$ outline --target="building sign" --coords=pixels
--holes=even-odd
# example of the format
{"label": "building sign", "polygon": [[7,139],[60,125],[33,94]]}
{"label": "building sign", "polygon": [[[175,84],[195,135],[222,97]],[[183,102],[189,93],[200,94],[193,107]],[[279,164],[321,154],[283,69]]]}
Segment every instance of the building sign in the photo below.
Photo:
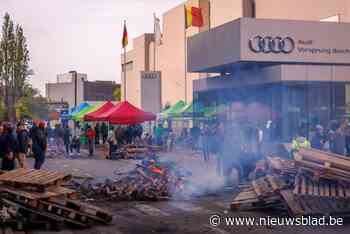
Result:
{"label": "building sign", "polygon": [[249,40],[249,47],[253,52],[258,53],[283,53],[288,54],[292,52],[295,48],[295,44],[294,40],[290,37],[287,37],[283,38],[278,36],[274,37],[268,36],[265,37],[261,36],[255,36],[255,37]]}
{"label": "building sign", "polygon": [[158,71],[153,72],[151,71],[142,71],[141,74],[141,79],[158,79],[160,78],[160,74],[162,74]]}
{"label": "building sign", "polygon": [[206,32],[197,34],[188,39],[188,71],[193,72],[203,72],[222,73],[234,66],[238,67],[244,64],[250,63],[279,64],[339,65],[350,65],[350,23],[343,23],[307,21],[266,19],[240,18]]}
{"label": "building sign", "polygon": [[296,45],[295,40],[290,37],[283,38],[278,36],[274,37],[268,36],[264,37],[260,36],[256,36],[249,40],[248,44],[251,51],[255,53],[273,53],[277,54],[280,53],[289,54],[293,52],[296,47],[298,53],[324,54],[329,54],[327,55],[336,54],[350,54],[350,48],[345,48],[340,49],[336,48],[321,48],[313,47],[314,43],[314,40],[297,40],[297,48]]}
{"label": "building sign", "polygon": [[350,24],[346,23],[341,23],[285,20],[273,20],[241,19],[241,33],[240,37],[242,41],[246,46],[241,46],[241,55],[240,59],[244,61],[265,62],[325,64],[350,64],[350,42],[348,38],[350,38]]}
{"label": "building sign", "polygon": [[141,71],[141,108],[146,111],[154,113],[159,113],[162,107],[161,98],[161,72],[159,71],[152,72],[148,71]]}

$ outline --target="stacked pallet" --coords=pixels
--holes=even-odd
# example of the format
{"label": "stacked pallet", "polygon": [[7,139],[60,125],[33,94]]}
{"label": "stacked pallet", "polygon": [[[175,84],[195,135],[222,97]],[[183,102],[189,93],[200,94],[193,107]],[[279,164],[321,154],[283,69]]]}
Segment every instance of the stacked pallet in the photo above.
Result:
{"label": "stacked pallet", "polygon": [[268,175],[262,178],[255,180],[241,188],[240,192],[234,199],[231,205],[232,210],[253,210],[267,208],[265,207],[283,209],[290,214],[295,215],[343,215],[350,214],[350,159],[338,155],[313,149],[301,149],[295,156],[295,160],[289,160],[271,156],[266,159]]}
{"label": "stacked pallet", "polygon": [[102,223],[107,224],[113,219],[111,214],[97,207],[82,203],[76,200],[77,196],[76,191],[62,186],[67,181],[72,177],[59,172],[40,170],[35,170],[19,169],[0,175],[0,206],[4,215],[0,217],[0,225],[5,226],[14,227],[20,230],[35,225],[40,225],[48,229],[60,229],[66,224],[82,227],[88,227],[95,223]]}
{"label": "stacked pallet", "polygon": [[295,156],[295,160],[297,165],[300,169],[309,173],[316,179],[326,179],[333,180],[337,181],[350,182],[350,159],[342,156],[327,152],[321,151],[314,149],[301,149]]}

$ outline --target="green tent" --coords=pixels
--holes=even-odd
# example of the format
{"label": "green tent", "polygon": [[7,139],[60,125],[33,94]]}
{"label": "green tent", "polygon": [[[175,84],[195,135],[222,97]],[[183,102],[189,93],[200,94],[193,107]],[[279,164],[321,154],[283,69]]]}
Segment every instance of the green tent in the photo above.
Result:
{"label": "green tent", "polygon": [[185,102],[180,100],[181,101],[179,101],[175,104],[166,110],[161,113],[161,116],[165,118],[166,118],[173,115],[178,113],[182,111],[181,110],[186,106],[186,103]]}
{"label": "green tent", "polygon": [[190,103],[189,103],[184,106],[180,109],[175,110],[172,114],[171,112],[171,117],[185,117],[183,116],[188,115],[192,113],[193,111],[193,106],[192,102]]}
{"label": "green tent", "polygon": [[72,117],[73,120],[78,121],[83,121],[85,115],[95,111],[99,108],[100,108],[101,104],[100,102],[99,104],[97,104],[91,105],[85,108],[84,108],[74,115]]}
{"label": "green tent", "polygon": [[203,113],[205,117],[211,117],[215,115],[216,113],[216,108],[212,106],[208,107],[206,107],[201,109],[201,110],[199,111]]}

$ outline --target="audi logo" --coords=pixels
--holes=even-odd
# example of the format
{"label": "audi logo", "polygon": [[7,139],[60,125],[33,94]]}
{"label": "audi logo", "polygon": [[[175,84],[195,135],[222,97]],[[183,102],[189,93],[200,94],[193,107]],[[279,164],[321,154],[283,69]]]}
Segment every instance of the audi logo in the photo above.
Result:
{"label": "audi logo", "polygon": [[257,36],[249,40],[249,47],[253,52],[258,53],[283,53],[287,54],[291,53],[294,49],[295,47],[295,43],[293,39],[289,37],[281,38],[283,37],[274,37],[268,36],[264,37],[260,36]]}

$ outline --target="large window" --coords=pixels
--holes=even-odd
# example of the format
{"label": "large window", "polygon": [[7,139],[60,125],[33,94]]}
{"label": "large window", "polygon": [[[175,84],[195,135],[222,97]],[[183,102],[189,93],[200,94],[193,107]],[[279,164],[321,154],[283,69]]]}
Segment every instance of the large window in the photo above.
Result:
{"label": "large window", "polygon": [[[270,120],[273,124],[273,129],[271,135],[271,139],[279,141],[289,141],[298,134],[304,134],[308,137],[317,124],[327,128],[331,120],[338,120],[348,118],[350,111],[350,84],[342,82],[285,82],[283,83],[265,84],[259,85],[238,87],[229,89],[215,90],[195,93],[194,98],[195,107],[198,111],[201,107],[218,106],[223,104],[228,105],[231,103],[239,102],[247,107],[252,104],[259,106],[268,107],[268,115],[259,115],[259,110],[254,114],[261,119],[255,120],[253,124],[263,124]],[[248,121],[255,118],[247,118]]]}

